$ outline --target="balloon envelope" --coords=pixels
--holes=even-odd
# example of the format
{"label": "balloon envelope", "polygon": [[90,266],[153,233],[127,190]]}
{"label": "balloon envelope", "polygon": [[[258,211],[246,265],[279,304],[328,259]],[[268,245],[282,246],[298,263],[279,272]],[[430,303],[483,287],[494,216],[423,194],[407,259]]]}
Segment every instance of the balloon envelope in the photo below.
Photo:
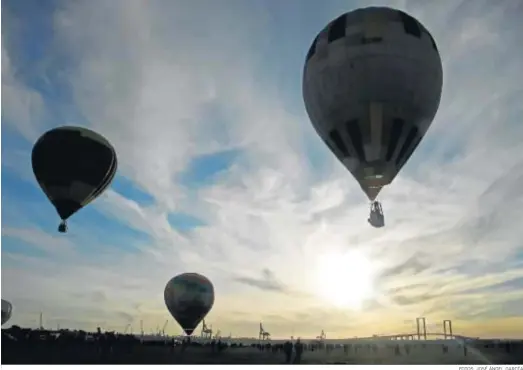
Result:
{"label": "balloon envelope", "polygon": [[342,15],[327,25],[315,38],[306,57],[303,76],[303,94],[305,106],[310,119],[318,134],[356,179],[370,200],[374,200],[382,188],[393,180],[414,151],[427,131],[438,109],[441,97],[443,73],[441,59],[434,39],[424,26],[411,16],[401,11],[383,7],[369,7],[356,10]]}
{"label": "balloon envelope", "polygon": [[182,328],[187,335],[191,335],[195,329],[208,313],[211,309],[214,303],[214,288],[211,282],[205,276],[195,273],[184,273],[173,278],[167,283],[164,292],[164,298],[166,306],[173,317]]}
{"label": "balloon envelope", "polygon": [[3,299],[1,301],[1,323],[2,325],[6,323],[11,318],[12,312],[12,305],[10,302]]}
{"label": "balloon envelope", "polygon": [[32,151],[32,165],[34,174],[40,186],[57,211],[61,219],[65,220],[96,198],[109,186],[116,173],[117,165],[117,157],[114,148],[103,136],[86,128],[65,126],[53,129],[42,135],[35,144]]}

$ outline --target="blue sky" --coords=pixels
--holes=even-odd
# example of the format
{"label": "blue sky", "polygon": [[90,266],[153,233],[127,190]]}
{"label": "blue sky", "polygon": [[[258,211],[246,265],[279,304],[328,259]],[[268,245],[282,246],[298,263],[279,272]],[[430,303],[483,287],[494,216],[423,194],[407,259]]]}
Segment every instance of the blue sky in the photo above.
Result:
{"label": "blue sky", "polygon": [[[300,90],[304,57],[313,38],[328,22],[344,12],[371,4],[361,1],[179,1],[59,1],[16,0],[2,1],[2,298],[14,302],[13,324],[35,326],[42,311],[47,326],[122,329],[129,323],[154,328],[170,317],[163,303],[163,285],[176,273],[196,271],[212,279],[218,298],[208,320],[216,328],[239,335],[256,336],[260,320],[276,338],[293,334],[314,338],[323,328],[330,338],[411,331],[405,322],[423,314],[435,329],[445,319],[452,319],[454,330],[464,335],[513,336],[523,331],[523,317],[517,308],[523,305],[523,234],[520,223],[523,216],[523,144],[521,72],[523,31],[519,18],[523,8],[515,1],[375,1],[373,5],[389,5],[406,11],[421,21],[435,37],[443,60],[444,84],[440,109],[426,138],[392,185],[380,195],[389,225],[381,231],[367,226],[367,201],[356,182],[318,138],[306,114]],[[57,235],[58,217],[34,180],[29,157],[33,143],[45,130],[67,124],[87,126],[105,135],[117,149],[120,170],[111,187],[101,197],[71,218],[69,234]],[[351,270],[355,259],[363,259],[369,270],[369,288],[358,306],[343,307],[325,296],[326,277],[321,262],[341,260],[347,252],[352,258],[342,270]],[[346,278],[341,291],[361,291],[361,278]],[[180,332],[171,319],[167,331]]]}

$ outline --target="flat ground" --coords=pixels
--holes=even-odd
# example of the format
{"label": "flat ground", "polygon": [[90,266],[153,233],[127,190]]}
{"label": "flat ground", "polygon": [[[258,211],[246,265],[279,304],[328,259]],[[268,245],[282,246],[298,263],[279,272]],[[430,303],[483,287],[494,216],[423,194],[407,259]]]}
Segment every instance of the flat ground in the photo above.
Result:
{"label": "flat ground", "polygon": [[[283,353],[262,352],[254,348],[231,348],[221,353],[214,353],[208,348],[190,347],[183,353],[177,348],[139,346],[132,348],[120,349],[102,357],[95,348],[76,348],[60,349],[43,346],[39,348],[2,348],[2,364],[103,364],[248,364],[283,364],[285,360]],[[403,349],[400,356],[396,356],[392,350],[387,348],[381,348],[376,352],[364,349],[360,349],[357,353],[352,352],[346,353],[341,349],[336,349],[329,353],[324,351],[304,352],[302,359],[302,364],[486,364],[493,359],[484,357],[478,350],[470,349],[465,357],[463,349],[451,348],[444,354],[440,346],[432,348],[413,348],[408,355]]]}

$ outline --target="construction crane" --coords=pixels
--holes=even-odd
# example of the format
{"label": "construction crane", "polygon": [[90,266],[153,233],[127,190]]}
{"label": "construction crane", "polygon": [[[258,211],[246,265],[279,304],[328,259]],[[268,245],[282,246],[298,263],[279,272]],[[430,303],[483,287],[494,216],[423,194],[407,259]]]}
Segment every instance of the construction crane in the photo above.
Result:
{"label": "construction crane", "polygon": [[259,334],[259,341],[263,341],[270,340],[270,333],[264,330],[262,323],[260,321]]}
{"label": "construction crane", "polygon": [[325,330],[322,330],[320,335],[318,336],[316,336],[316,343],[320,349],[324,349],[325,343],[326,335],[324,331]]}
{"label": "construction crane", "polygon": [[212,325],[209,327],[207,326],[205,320],[203,320],[201,332],[201,338],[204,339],[212,339],[212,332],[213,334]]}
{"label": "construction crane", "polygon": [[125,326],[124,330],[124,334],[127,334],[127,332],[130,327],[130,323],[129,323]]}

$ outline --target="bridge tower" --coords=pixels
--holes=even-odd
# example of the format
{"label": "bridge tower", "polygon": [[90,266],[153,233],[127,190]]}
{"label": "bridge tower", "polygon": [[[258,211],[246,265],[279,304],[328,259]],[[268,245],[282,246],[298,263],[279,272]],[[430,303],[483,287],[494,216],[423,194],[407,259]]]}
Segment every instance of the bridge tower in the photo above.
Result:
{"label": "bridge tower", "polygon": [[444,339],[452,339],[453,337],[452,325],[452,321],[450,320],[444,320],[443,323],[444,335]]}
{"label": "bridge tower", "polygon": [[417,336],[418,340],[421,340],[422,335],[423,336],[423,340],[427,340],[426,320],[425,317],[418,317],[417,319],[416,317],[417,332]]}

